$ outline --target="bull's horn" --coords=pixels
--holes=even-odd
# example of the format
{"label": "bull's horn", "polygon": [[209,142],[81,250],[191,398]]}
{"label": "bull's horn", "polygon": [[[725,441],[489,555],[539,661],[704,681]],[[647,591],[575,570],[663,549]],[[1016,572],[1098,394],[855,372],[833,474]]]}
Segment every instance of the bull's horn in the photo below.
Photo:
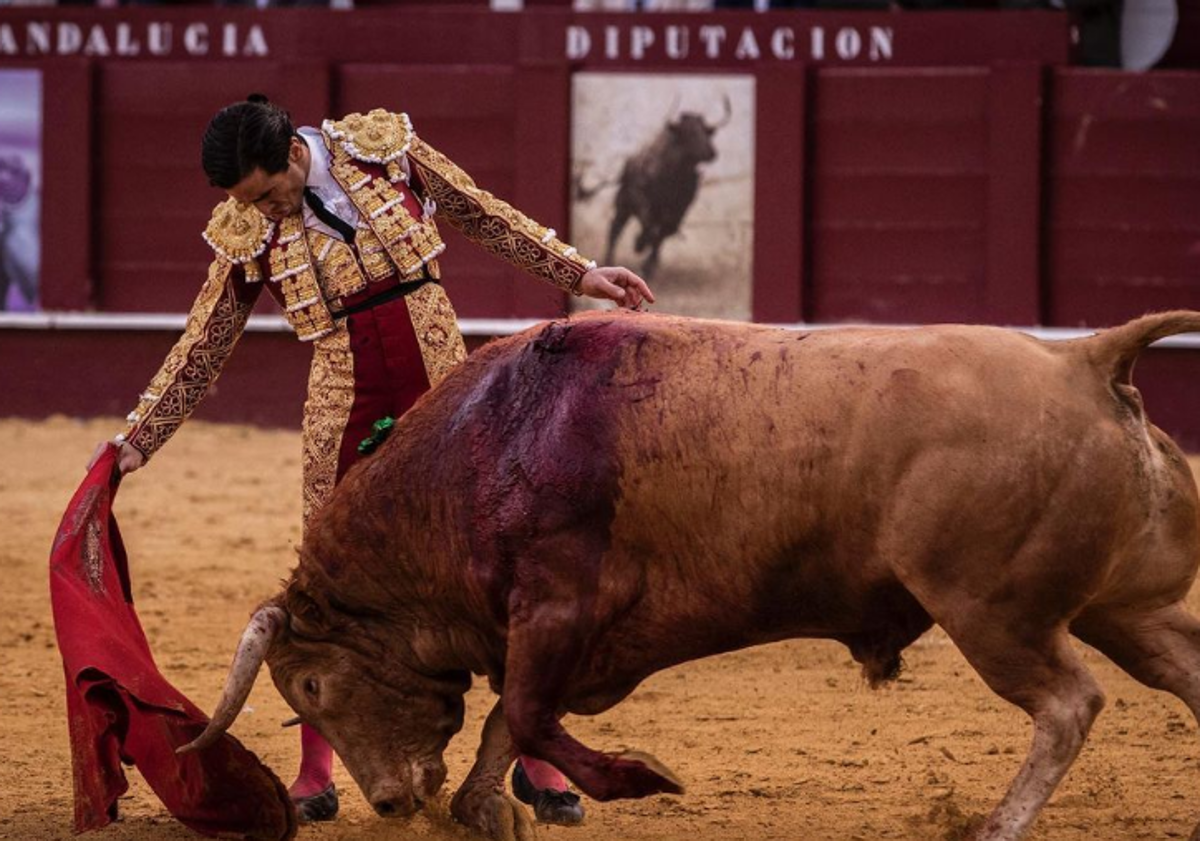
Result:
{"label": "bull's horn", "polygon": [[723,127],[729,123],[732,117],[732,109],[730,100],[728,94],[723,94],[724,116],[721,121],[709,127],[711,131],[715,131]]}
{"label": "bull's horn", "polygon": [[286,617],[284,610],[275,606],[266,606],[259,609],[252,617],[241,638],[227,678],[222,697],[210,721],[201,735],[192,742],[177,749],[176,753],[181,754],[211,746],[227,731],[241,710],[254,684],[255,680],[273,640],[284,624]]}
{"label": "bull's horn", "polygon": [[681,94],[677,92],[676,93],[673,98],[667,117],[667,122],[670,123],[674,120],[681,102]]}
{"label": "bull's horn", "polygon": [[287,728],[295,726],[301,724],[302,720],[299,716],[295,716],[286,720],[281,723],[281,727]]}

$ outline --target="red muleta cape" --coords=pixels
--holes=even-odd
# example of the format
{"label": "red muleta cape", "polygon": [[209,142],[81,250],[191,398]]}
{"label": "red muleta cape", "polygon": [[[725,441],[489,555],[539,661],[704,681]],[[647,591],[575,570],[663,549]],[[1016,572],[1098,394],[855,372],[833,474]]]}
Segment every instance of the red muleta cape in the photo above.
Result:
{"label": "red muleta cape", "polygon": [[209,749],[178,756],[174,750],[197,737],[209,718],[162,677],[156,666],[132,603],[127,557],[111,507],[120,478],[116,465],[116,446],[109,446],[87,475],[62,519],[50,557],[50,590],[58,645],[64,661],[75,796],[75,830],[80,832],[103,827],[117,817],[117,798],[129,788],[120,763],[134,764],[175,818],[197,832],[277,840],[294,838],[297,827],[295,813],[282,782],[255,756],[229,734]]}

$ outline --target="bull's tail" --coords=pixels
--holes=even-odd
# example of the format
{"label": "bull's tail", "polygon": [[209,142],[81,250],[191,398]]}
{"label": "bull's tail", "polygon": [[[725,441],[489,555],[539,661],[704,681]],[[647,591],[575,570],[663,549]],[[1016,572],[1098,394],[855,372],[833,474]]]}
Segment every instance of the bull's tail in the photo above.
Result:
{"label": "bull's tail", "polygon": [[1105,330],[1079,343],[1086,350],[1088,358],[1102,376],[1117,386],[1131,386],[1133,366],[1142,350],[1155,341],[1181,333],[1200,332],[1200,312],[1179,310],[1146,315],[1120,326]]}

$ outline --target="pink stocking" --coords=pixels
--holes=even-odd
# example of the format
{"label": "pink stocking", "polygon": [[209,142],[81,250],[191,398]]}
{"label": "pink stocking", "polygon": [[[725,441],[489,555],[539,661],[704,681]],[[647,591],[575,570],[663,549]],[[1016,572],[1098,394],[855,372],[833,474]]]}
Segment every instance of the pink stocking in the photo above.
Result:
{"label": "pink stocking", "polygon": [[327,788],[332,780],[332,749],[328,742],[315,730],[301,723],[301,743],[302,753],[300,770],[296,780],[288,790],[293,799],[318,794]]}
{"label": "pink stocking", "polygon": [[521,756],[518,761],[522,764],[527,777],[533,786],[539,790],[565,791],[568,787],[568,782],[564,775],[552,765],[540,760],[525,756]]}

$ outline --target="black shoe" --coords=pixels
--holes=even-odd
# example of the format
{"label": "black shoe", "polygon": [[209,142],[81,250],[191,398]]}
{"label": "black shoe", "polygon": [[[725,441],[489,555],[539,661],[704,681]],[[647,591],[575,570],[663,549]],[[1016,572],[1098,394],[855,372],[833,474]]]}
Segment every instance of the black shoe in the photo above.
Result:
{"label": "black shoe", "polygon": [[519,759],[515,764],[512,774],[512,790],[515,797],[522,802],[533,806],[536,819],[541,823],[569,826],[580,824],[584,820],[585,812],[579,795],[569,791],[540,790],[535,788],[529,779]]}
{"label": "black shoe", "polygon": [[339,804],[336,787],[331,783],[327,788],[317,794],[303,797],[293,798],[293,803],[296,810],[298,821],[304,823],[334,820],[338,812]]}

